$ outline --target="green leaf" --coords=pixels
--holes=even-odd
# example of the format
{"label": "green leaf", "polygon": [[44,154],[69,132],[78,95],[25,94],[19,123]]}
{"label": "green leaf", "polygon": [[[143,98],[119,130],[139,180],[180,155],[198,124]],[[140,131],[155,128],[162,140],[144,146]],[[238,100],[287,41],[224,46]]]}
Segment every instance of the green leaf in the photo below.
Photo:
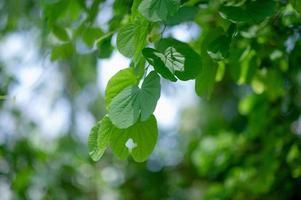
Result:
{"label": "green leaf", "polygon": [[129,57],[137,57],[141,51],[144,47],[145,46],[148,32],[148,29],[149,25],[147,21],[142,19],[143,18],[139,18],[132,23],[130,23],[121,28],[117,36],[117,47],[118,49],[124,56]]}
{"label": "green leaf", "polygon": [[97,43],[98,53],[98,58],[109,58],[111,55],[113,51],[114,50],[112,45],[111,44],[111,37],[107,38],[103,40],[102,41]]}
{"label": "green leaf", "polygon": [[[144,51],[143,52],[149,61],[150,64],[153,63],[154,67],[158,72],[163,74],[162,76],[174,81],[178,80],[174,77],[175,72],[178,71],[182,72],[184,69],[185,58],[181,53],[177,52],[175,48],[173,47],[168,47],[163,54],[153,49],[147,50],[150,48],[144,49]],[[160,70],[161,67],[166,68],[170,71],[168,72],[164,72],[167,70]],[[163,66],[162,64],[163,61]]]}
{"label": "green leaf", "polygon": [[135,75],[133,68],[128,68],[121,70],[112,77],[109,81],[106,87],[105,94],[105,102],[107,110],[109,109],[112,99],[124,89],[129,86],[138,84],[138,81]]}
{"label": "green leaf", "polygon": [[109,116],[113,124],[119,128],[124,129],[122,128],[127,128],[131,126],[137,122],[140,115],[142,121],[146,120],[154,111],[158,100],[160,96],[160,78],[156,72],[153,71],[148,74],[143,83],[141,89],[137,86],[130,86],[121,91],[116,97],[114,97],[109,108]]}
{"label": "green leaf", "polygon": [[226,35],[222,35],[209,44],[208,49],[207,47],[207,52],[210,57],[215,60],[219,61],[224,59],[228,57],[229,53],[230,44],[231,42],[231,38],[227,37]]}
{"label": "green leaf", "polygon": [[107,116],[106,116],[100,121],[91,129],[90,134],[88,139],[88,143],[89,153],[90,157],[95,161],[99,160],[102,156],[104,152],[108,146],[109,145],[111,132],[110,132],[113,127],[113,126],[111,122]]}
{"label": "green leaf", "polygon": [[82,38],[86,45],[90,47],[94,47],[93,46],[97,39],[101,37],[103,35],[103,31],[99,28],[93,27],[87,27],[83,30],[82,34]]}
{"label": "green leaf", "polygon": [[157,141],[158,133],[157,123],[155,118],[152,114],[146,121],[139,121],[134,125],[127,129],[123,129],[113,128],[112,133],[110,140],[110,145],[114,154],[120,159],[125,159],[130,153],[133,158],[136,162],[141,162],[145,161],[152,152],[155,146]]}
{"label": "green leaf", "polygon": [[197,95],[202,96],[207,96],[207,98],[210,98],[212,92],[214,87],[216,76],[218,65],[217,63],[212,61],[209,57],[205,57],[203,60],[203,67],[201,72],[196,78],[195,84],[195,88]]}
{"label": "green leaf", "polygon": [[59,39],[63,41],[69,41],[70,39],[68,34],[66,30],[65,28],[64,30],[64,28],[60,26],[55,25],[52,27],[52,31],[55,36]]}
{"label": "green leaf", "polygon": [[72,43],[65,43],[63,44],[62,44],[53,48],[51,55],[51,59],[52,61],[55,60],[64,60],[69,58],[73,55],[75,51],[74,47]]}
{"label": "green leaf", "polygon": [[168,18],[165,23],[166,25],[170,25],[170,26],[179,24],[184,22],[193,21],[195,18],[199,10],[197,7],[187,6],[182,6],[175,15],[168,17]]}
{"label": "green leaf", "polygon": [[204,36],[202,39],[201,52],[203,53],[201,54],[203,61],[202,65],[202,70],[198,75],[196,78],[195,84],[195,88],[196,92],[199,96],[205,96],[209,99],[213,90],[216,78],[218,63],[213,61],[211,57],[208,55],[207,50],[211,43],[221,36],[225,34],[222,28],[214,28],[216,29],[211,29],[205,33],[204,32]]}
{"label": "green leaf", "polygon": [[260,0],[257,0],[253,1],[247,1],[244,5],[240,6],[227,6],[225,5],[221,6],[220,11],[220,15],[224,18],[234,23],[242,22],[255,23],[261,22],[261,21],[270,16],[274,13],[276,5],[274,0],[263,0],[265,1]]}
{"label": "green leaf", "polygon": [[[163,77],[172,81],[177,81],[177,79],[168,68],[164,63],[164,54],[154,49],[150,48],[144,48],[142,52],[143,56],[145,57],[149,64],[151,64],[154,68],[156,72],[157,72]],[[163,60],[162,58],[163,56]]]}
{"label": "green leaf", "polygon": [[153,22],[163,21],[167,20],[168,17],[174,15],[178,10],[180,6],[180,0],[143,0],[139,6],[138,9],[140,13],[150,21]]}
{"label": "green leaf", "polygon": [[143,54],[150,64],[153,65],[157,72],[161,74],[163,77],[173,81],[177,81],[174,75],[181,80],[188,80],[193,79],[197,76],[201,69],[201,56],[197,53],[187,44],[171,38],[166,39],[161,39],[156,45],[157,50],[145,49],[143,52]]}
{"label": "green leaf", "polygon": [[299,0],[290,0],[290,2],[296,11],[300,14],[301,14],[301,1]]}

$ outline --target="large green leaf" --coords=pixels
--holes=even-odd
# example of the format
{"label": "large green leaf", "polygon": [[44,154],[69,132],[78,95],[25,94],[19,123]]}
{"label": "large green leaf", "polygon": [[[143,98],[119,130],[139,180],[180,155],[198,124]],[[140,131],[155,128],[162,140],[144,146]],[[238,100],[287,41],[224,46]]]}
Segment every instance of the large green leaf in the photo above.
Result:
{"label": "large green leaf", "polygon": [[131,126],[135,124],[138,120],[140,115],[142,121],[146,120],[153,112],[155,110],[156,104],[160,96],[160,78],[156,72],[153,71],[148,74],[143,83],[141,89],[137,86],[130,86],[121,91],[116,97],[114,97],[109,108],[109,116],[113,124],[119,128],[123,129]]}
{"label": "large green leaf", "polygon": [[138,9],[140,13],[150,21],[155,22],[159,21],[163,21],[167,20],[168,17],[174,15],[178,10],[180,6],[180,0],[143,0],[139,6]]}
{"label": "large green leaf", "polygon": [[138,81],[135,75],[134,70],[133,68],[128,68],[121,70],[112,77],[109,81],[106,87],[105,94],[105,100],[106,108],[109,109],[110,104],[113,98],[124,89],[129,86],[138,84]]}
{"label": "large green leaf", "polygon": [[126,25],[122,27],[118,33],[117,38],[117,47],[120,52],[125,56],[128,57],[136,57],[141,51],[144,47],[146,43],[146,39],[147,37],[149,24],[148,23],[145,19],[141,18],[139,18],[133,22]]}
{"label": "large green leaf", "polygon": [[146,121],[139,121],[134,125],[129,128],[125,129],[121,129],[115,128],[112,129],[112,134],[110,140],[110,145],[114,154],[120,159],[125,159],[130,153],[136,162],[141,162],[145,161],[152,152],[156,144],[158,135],[158,130],[156,120],[152,114]]}
{"label": "large green leaf", "polygon": [[97,123],[91,130],[88,140],[88,144],[89,152],[90,157],[95,161],[99,160],[108,146],[110,141],[111,130],[113,126],[110,120],[106,115],[102,120]]}
{"label": "large green leaf", "polygon": [[230,20],[232,22],[236,23],[240,22],[244,22],[257,23],[272,15],[274,15],[273,14],[275,10],[275,5],[276,5],[274,0],[256,0],[254,1],[247,1],[244,5],[240,6],[229,6],[225,5],[221,6],[220,11],[221,16],[226,19]]}

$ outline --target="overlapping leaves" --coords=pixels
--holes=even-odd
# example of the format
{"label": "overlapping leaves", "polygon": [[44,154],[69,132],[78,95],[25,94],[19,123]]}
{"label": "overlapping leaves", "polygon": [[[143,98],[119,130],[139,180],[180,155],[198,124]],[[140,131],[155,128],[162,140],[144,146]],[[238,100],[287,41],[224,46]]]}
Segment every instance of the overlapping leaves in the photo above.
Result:
{"label": "overlapping leaves", "polygon": [[138,121],[139,117],[141,118],[141,122],[147,120],[154,110],[156,106],[158,100],[160,96],[160,79],[156,72],[153,71],[148,74],[143,83],[141,89],[137,86],[130,86],[121,91],[117,96],[113,98],[109,110],[109,117],[114,125],[119,128],[127,128],[133,125]]}
{"label": "overlapping leaves", "polygon": [[142,51],[143,55],[150,64],[154,67],[157,72],[165,78],[175,82],[177,79],[183,80],[187,80],[194,79],[201,70],[201,56],[197,53],[187,44],[171,38],[167,38],[165,39],[161,39],[156,45],[156,49],[146,48]]}
{"label": "overlapping leaves", "polygon": [[120,71],[112,77],[107,86],[105,99],[108,113],[105,117],[92,128],[88,140],[90,156],[94,160],[98,160],[103,154],[106,148],[110,146],[114,154],[121,159],[125,159],[130,153],[136,162],[140,162],[145,161],[152,151],[157,141],[158,130],[155,117],[151,114],[153,113],[160,95],[160,78],[156,72],[152,71],[147,75],[142,84],[141,88],[137,87],[138,81],[132,68],[127,68]]}

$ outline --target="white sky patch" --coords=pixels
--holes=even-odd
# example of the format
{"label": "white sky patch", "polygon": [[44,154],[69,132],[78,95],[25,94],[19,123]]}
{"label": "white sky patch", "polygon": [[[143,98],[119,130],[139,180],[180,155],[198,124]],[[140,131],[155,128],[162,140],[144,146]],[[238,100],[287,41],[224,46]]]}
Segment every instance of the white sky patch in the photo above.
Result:
{"label": "white sky patch", "polygon": [[164,37],[172,36],[174,38],[183,42],[188,42],[190,41],[198,38],[200,34],[200,28],[196,23],[192,23],[192,22],[190,23],[184,23],[171,27],[173,28],[168,28],[164,33]]}
{"label": "white sky patch", "polygon": [[120,52],[114,51],[112,54],[111,58],[98,60],[98,85],[101,90],[102,94],[104,94],[105,89],[108,82],[112,76],[122,69],[129,67],[130,61],[130,60],[119,53]]}

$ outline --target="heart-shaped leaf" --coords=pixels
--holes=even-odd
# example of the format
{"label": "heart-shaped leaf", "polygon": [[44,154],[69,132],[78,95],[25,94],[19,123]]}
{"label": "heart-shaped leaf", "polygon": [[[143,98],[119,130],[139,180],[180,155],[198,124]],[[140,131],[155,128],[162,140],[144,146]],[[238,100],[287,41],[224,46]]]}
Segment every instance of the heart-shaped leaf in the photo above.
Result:
{"label": "heart-shaped leaf", "polygon": [[135,124],[138,120],[140,116],[142,121],[148,119],[155,109],[158,100],[160,96],[160,78],[156,72],[153,71],[148,74],[143,83],[141,89],[137,86],[130,86],[121,91],[116,97],[114,97],[109,108],[109,116],[113,124],[117,127],[122,129],[127,128]]}

